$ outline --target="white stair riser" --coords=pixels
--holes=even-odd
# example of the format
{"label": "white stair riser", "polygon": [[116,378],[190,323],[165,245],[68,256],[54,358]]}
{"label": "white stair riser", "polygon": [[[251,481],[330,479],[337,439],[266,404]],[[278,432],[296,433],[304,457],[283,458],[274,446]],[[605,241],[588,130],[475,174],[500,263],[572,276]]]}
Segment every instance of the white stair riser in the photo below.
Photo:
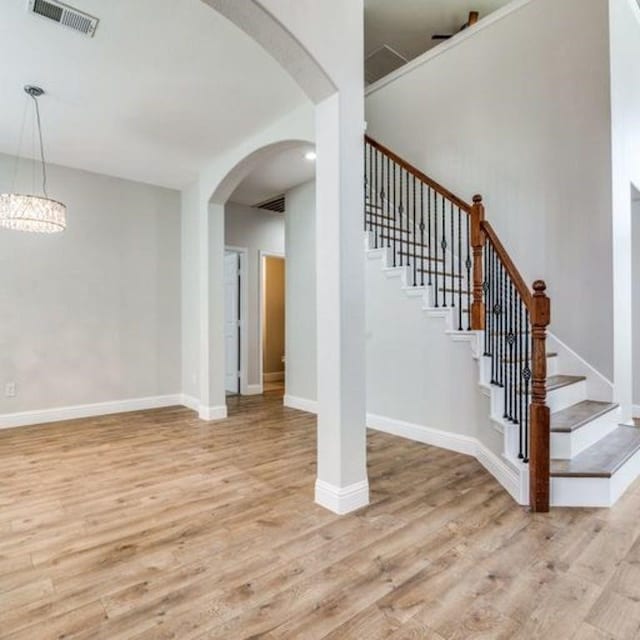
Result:
{"label": "white stair riser", "polygon": [[555,459],[571,459],[616,429],[619,423],[618,419],[619,415],[619,411],[611,411],[569,433],[551,432],[551,457]]}
{"label": "white stair riser", "polygon": [[504,427],[504,448],[505,446],[504,454],[509,460],[516,461],[520,461],[518,457],[519,451],[519,437],[520,439],[519,425],[510,424]]}
{"label": "white stair riser", "polygon": [[574,477],[570,478],[556,477],[551,477],[551,506],[610,507],[618,500],[630,485],[640,474],[640,451],[638,451],[610,478],[584,478]]}
{"label": "white stair riser", "polygon": [[547,403],[550,408],[551,413],[560,411],[587,399],[586,382],[582,381],[553,390],[547,393]]}

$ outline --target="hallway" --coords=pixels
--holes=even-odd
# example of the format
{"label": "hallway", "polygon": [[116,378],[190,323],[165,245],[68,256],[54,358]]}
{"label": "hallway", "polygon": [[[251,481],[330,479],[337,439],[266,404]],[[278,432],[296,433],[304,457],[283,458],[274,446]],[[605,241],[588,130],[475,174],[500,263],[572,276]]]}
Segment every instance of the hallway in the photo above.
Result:
{"label": "hallway", "polygon": [[172,408],[0,431],[0,455],[3,461],[0,521],[0,637],[7,640],[74,638],[91,640],[243,638],[418,639],[519,638],[592,639],[637,637],[639,624],[640,488],[637,484],[609,511],[555,509],[550,515],[531,516],[516,504],[474,459],[383,434],[369,434],[369,473],[372,491],[372,506],[341,518],[313,504],[315,469],[315,417],[282,406],[279,392],[258,396],[228,398],[230,419],[216,424],[204,424],[188,409]]}

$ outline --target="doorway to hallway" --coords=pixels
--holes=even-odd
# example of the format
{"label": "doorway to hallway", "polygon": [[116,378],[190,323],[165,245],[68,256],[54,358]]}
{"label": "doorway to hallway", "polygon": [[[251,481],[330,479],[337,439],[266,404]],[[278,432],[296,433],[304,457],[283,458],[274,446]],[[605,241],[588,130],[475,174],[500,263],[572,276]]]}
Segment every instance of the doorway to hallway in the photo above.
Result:
{"label": "doorway to hallway", "polygon": [[242,321],[243,309],[241,292],[242,282],[242,255],[238,250],[225,249],[224,264],[225,346],[226,367],[225,372],[225,389],[227,394],[239,394],[241,390],[242,366]]}
{"label": "doorway to hallway", "polygon": [[284,389],[286,360],[285,344],[285,258],[281,255],[263,253],[261,257],[262,278],[261,283],[261,350],[262,384],[264,392],[273,391],[280,391]]}

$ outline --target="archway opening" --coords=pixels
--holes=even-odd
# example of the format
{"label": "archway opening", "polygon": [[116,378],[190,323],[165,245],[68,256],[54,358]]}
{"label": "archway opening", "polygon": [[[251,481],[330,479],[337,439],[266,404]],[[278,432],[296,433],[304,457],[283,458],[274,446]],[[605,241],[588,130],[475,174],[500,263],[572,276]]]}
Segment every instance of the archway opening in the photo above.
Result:
{"label": "archway opening", "polygon": [[[220,279],[216,275],[216,268],[220,261],[216,251],[223,251],[224,309],[209,306],[212,345],[218,333],[215,314],[224,313],[224,372],[220,371],[222,359],[214,348],[209,355],[212,382],[224,380],[225,402],[231,413],[238,404],[230,395],[255,395],[269,391],[284,397],[284,402],[316,403],[315,204],[315,150],[312,142],[301,140],[284,140],[264,146],[252,152],[235,165],[220,182],[209,202],[210,301],[215,301]],[[283,262],[268,263],[268,258],[286,260],[286,279],[282,273]]]}

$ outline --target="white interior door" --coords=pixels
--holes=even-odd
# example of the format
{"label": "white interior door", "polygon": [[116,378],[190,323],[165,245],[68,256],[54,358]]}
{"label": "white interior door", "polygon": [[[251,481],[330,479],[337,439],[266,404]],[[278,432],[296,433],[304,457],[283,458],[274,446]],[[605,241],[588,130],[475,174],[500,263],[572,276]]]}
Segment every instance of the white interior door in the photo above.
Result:
{"label": "white interior door", "polygon": [[240,328],[239,321],[240,317],[239,274],[239,254],[234,252],[227,252],[225,256],[224,287],[225,295],[225,340],[226,362],[226,391],[233,393],[239,393],[239,368]]}

